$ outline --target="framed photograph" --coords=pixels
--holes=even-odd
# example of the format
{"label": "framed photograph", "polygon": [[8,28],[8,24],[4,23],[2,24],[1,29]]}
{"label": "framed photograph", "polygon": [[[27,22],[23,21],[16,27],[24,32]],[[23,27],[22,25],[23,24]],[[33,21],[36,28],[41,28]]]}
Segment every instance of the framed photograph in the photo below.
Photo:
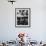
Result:
{"label": "framed photograph", "polygon": [[30,27],[31,25],[30,26],[31,23],[30,22],[31,10],[30,8],[15,8],[15,26],[18,27]]}

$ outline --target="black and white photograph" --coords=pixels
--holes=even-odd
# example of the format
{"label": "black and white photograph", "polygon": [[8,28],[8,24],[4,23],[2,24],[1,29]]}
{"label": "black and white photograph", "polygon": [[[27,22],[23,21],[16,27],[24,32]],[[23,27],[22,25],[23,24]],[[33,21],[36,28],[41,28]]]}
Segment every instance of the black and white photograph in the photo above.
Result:
{"label": "black and white photograph", "polygon": [[0,46],[46,46],[46,0],[0,0]]}
{"label": "black and white photograph", "polygon": [[16,22],[15,20],[15,26],[20,27],[30,27],[30,15],[31,17],[30,12],[30,8],[16,8],[15,11],[16,12],[15,16],[16,20],[15,18]]}

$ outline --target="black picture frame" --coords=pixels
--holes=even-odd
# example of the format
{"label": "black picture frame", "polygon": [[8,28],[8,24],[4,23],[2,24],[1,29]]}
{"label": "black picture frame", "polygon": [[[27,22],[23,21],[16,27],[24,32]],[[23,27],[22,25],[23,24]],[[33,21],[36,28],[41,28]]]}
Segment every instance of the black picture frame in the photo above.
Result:
{"label": "black picture frame", "polygon": [[29,8],[15,8],[15,27],[23,27],[23,28],[27,27],[31,27],[31,9]]}

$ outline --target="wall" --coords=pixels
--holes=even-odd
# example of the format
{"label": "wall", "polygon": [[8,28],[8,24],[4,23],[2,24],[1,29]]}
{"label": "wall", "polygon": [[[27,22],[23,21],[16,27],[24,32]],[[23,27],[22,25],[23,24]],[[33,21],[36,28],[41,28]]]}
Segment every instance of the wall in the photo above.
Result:
{"label": "wall", "polygon": [[[24,32],[30,34],[32,39],[35,40],[40,41],[41,40],[45,41],[43,40],[46,40],[46,35],[45,37],[46,33],[46,20],[45,22],[46,18],[46,15],[45,10],[46,12],[45,7],[45,2],[44,4],[45,0],[44,1],[42,0],[17,0],[16,3],[13,4],[13,5],[9,2],[6,0],[0,0],[0,41],[5,40],[5,41],[8,40],[15,40],[19,32]],[[15,25],[15,8],[31,8],[31,27],[29,28],[16,28]]]}

